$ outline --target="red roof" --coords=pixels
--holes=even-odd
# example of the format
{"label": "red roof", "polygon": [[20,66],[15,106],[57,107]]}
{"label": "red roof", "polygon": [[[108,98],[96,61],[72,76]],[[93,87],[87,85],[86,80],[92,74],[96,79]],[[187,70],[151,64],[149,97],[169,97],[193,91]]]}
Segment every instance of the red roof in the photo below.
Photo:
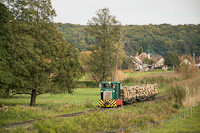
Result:
{"label": "red roof", "polygon": [[148,54],[146,53],[142,53],[138,56],[141,61],[143,61],[144,58],[148,58]]}

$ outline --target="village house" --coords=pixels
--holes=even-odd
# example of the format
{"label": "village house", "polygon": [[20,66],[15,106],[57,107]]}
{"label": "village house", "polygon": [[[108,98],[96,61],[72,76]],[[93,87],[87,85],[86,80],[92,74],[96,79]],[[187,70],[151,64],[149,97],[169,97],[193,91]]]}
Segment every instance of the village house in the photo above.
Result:
{"label": "village house", "polygon": [[185,63],[183,64],[189,64],[190,66],[191,62],[187,59],[184,59],[181,64]]}
{"label": "village house", "polygon": [[155,67],[163,67],[164,65],[164,58],[160,58],[155,65]]}
{"label": "village house", "polygon": [[148,66],[143,63],[144,58],[149,58],[150,56],[149,57],[147,53],[142,53],[139,55],[138,56],[138,51],[134,57],[132,57],[133,62],[135,63],[135,67],[136,69],[134,70],[139,71],[147,71],[150,69],[147,67]]}
{"label": "village house", "polygon": [[152,65],[148,64],[144,64],[144,62],[143,62],[145,58],[151,59],[150,54],[144,53],[145,52],[141,53],[139,56],[137,52],[136,54],[133,58],[132,56],[128,57],[134,64],[135,70],[138,71],[149,71],[151,69],[159,68],[163,69],[162,68],[164,65],[164,59],[162,58],[160,58],[157,62]]}

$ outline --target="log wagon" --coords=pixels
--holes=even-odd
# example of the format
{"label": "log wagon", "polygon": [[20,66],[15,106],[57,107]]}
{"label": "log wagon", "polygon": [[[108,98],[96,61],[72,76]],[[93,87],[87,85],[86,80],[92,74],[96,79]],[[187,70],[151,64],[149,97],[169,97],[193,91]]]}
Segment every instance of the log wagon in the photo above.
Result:
{"label": "log wagon", "polygon": [[156,84],[137,85],[133,86],[121,86],[123,85],[119,82],[103,82],[101,85],[101,98],[99,101],[99,106],[102,107],[113,107],[122,106],[123,104],[136,102],[139,100],[154,99],[155,97],[158,93],[158,85]]}

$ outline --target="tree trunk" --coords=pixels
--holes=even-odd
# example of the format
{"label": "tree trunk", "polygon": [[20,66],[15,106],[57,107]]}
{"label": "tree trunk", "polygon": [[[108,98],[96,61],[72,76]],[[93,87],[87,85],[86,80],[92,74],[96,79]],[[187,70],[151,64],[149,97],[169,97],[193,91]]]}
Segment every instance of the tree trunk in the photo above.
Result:
{"label": "tree trunk", "polygon": [[99,86],[97,87],[101,88],[101,81],[99,81]]}
{"label": "tree trunk", "polygon": [[114,81],[114,73],[112,68],[111,71],[111,81]]}
{"label": "tree trunk", "polygon": [[118,47],[117,56],[115,69],[114,72],[113,81],[116,81],[116,77],[118,64],[119,56],[119,45]]}
{"label": "tree trunk", "polygon": [[36,90],[34,89],[32,90],[31,99],[30,106],[35,106],[36,104]]}
{"label": "tree trunk", "polygon": [[8,87],[6,90],[6,97],[10,97],[9,96],[10,89]]}

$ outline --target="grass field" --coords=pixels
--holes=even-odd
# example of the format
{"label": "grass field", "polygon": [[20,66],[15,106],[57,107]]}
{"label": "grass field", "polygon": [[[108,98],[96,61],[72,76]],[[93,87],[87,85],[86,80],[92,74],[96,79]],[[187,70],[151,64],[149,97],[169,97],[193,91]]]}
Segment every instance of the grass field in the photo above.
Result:
{"label": "grass field", "polygon": [[125,76],[127,73],[128,77],[127,75],[128,78],[133,77],[141,77],[146,75],[150,75],[153,74],[154,75],[161,74],[169,72],[170,71],[158,70],[156,71],[149,71],[145,72],[141,71],[131,72],[126,73],[125,71]]}
{"label": "grass field", "polygon": [[29,107],[30,99],[30,95],[17,95],[13,97],[9,98],[2,98],[0,99],[0,103],[2,107],[0,109],[1,113],[0,114],[0,124],[6,124],[10,123],[19,122],[35,119],[51,117],[53,116],[81,111],[88,110],[92,108],[96,108],[98,105],[98,101],[100,97],[99,92],[100,94],[100,90],[97,88],[79,88],[75,90],[74,90],[73,94],[55,94],[57,95],[45,94],[39,95],[36,100],[36,104],[38,104],[34,107]]}
{"label": "grass field", "polygon": [[[37,106],[52,105],[69,104],[77,104],[82,105],[86,103],[86,101],[91,101],[93,105],[97,105],[98,100],[100,96],[100,89],[98,88],[76,88],[72,94],[52,94],[52,95],[48,93],[49,94],[42,94],[37,96],[36,101]],[[1,98],[0,101],[1,106],[4,105],[18,105],[29,105],[30,101],[30,95],[20,94],[22,95],[16,95],[10,98]]]}
{"label": "grass field", "polygon": [[[178,116],[183,107],[179,105],[174,107],[174,101],[169,98],[160,101],[148,102],[144,103],[140,102],[131,106],[124,106],[121,108],[115,108],[107,110],[102,112],[86,113],[84,115],[71,118],[61,118],[57,119],[52,117],[59,115],[75,112],[83,111],[92,109],[97,108],[100,97],[100,89],[96,88],[79,88],[73,91],[73,95],[69,94],[58,94],[54,95],[48,94],[44,94],[37,96],[36,103],[37,105],[34,107],[29,107],[30,97],[29,95],[17,95],[13,97],[9,98],[0,98],[0,124],[6,124],[42,118],[48,118],[43,121],[38,121],[34,122],[32,126],[28,126],[16,128],[1,129],[0,132],[8,132],[12,131],[21,132],[95,132],[108,131],[122,128],[130,126],[136,124],[141,124],[146,122],[150,122],[169,119],[175,116]],[[124,81],[122,83],[134,84],[153,83],[159,83],[159,95],[163,95],[167,94],[168,85],[178,82],[183,80],[175,73],[173,72],[155,71],[157,72],[149,72],[142,74],[138,73]],[[136,131],[143,132],[147,132],[146,127],[142,126],[135,129],[131,128],[126,130],[125,132],[131,132]],[[151,131],[160,132],[160,125],[158,124],[151,127]],[[183,132],[186,131],[187,127],[178,129],[178,123],[176,132],[177,131]],[[164,123],[167,125],[163,125],[163,130],[168,132],[168,125],[171,124]],[[199,130],[198,125],[187,125],[198,130]],[[197,122],[197,119],[190,119],[189,123],[193,122]],[[174,131],[173,128],[169,132]],[[196,116],[195,118],[200,118]],[[185,122],[187,126],[186,120]]]}
{"label": "grass field", "polygon": [[[200,115],[200,105],[196,106],[194,110],[194,107],[192,115],[189,109],[187,118],[187,110],[181,108],[177,108],[172,106],[172,102],[168,99],[163,100],[156,102],[138,103],[131,106],[126,106],[119,108],[115,108],[111,109],[101,112],[96,111],[96,112],[90,114],[86,113],[81,116],[74,117],[70,118],[50,118],[45,120],[39,121],[35,121],[31,126],[29,125],[22,127],[2,129],[0,131],[4,132],[8,132],[12,131],[17,132],[75,132],[104,132],[114,130],[119,130],[119,132],[123,132],[119,129],[129,127],[131,128],[122,131],[124,132],[137,132],[148,133],[148,126],[146,125],[139,126],[141,124],[149,122],[153,122],[175,118],[177,118],[173,120],[164,122],[162,125],[162,132],[168,132],[166,133],[177,132],[196,132],[196,133],[200,131],[200,121],[199,123]],[[149,124],[149,133],[157,133],[161,132],[161,123]],[[185,121],[184,119],[184,115],[182,115],[180,120],[180,114],[182,114],[185,113]],[[137,127],[131,127],[130,126],[138,124]]]}
{"label": "grass field", "polygon": [[[6,124],[10,123],[19,122],[35,119],[44,118],[50,117],[63,114],[76,112],[83,111],[95,108],[97,108],[98,104],[98,100],[100,99],[100,90],[97,88],[79,88],[74,91],[73,95],[71,94],[55,94],[57,95],[45,94],[39,95],[36,102],[37,106],[33,107],[29,107],[30,97],[29,95],[18,95],[11,98],[2,98],[0,99],[0,103],[2,107],[1,111],[0,118],[1,119],[0,124]],[[160,88],[159,92],[163,92],[165,90]]]}
{"label": "grass field", "polygon": [[[71,118],[50,118],[42,121],[38,121],[34,122],[32,126],[28,126],[25,128],[17,128],[18,133],[19,132],[103,132],[108,131],[116,129],[120,129],[129,126],[137,124],[140,124],[151,121],[156,121],[164,119],[168,119],[172,115],[179,112],[179,110],[171,106],[172,105],[170,101],[166,99],[167,100],[162,100],[158,102],[148,102],[144,103],[142,102],[129,106],[124,106],[120,108],[113,108],[108,110],[102,111],[97,111],[93,113],[86,113],[80,116],[75,117]],[[145,127],[141,125],[140,129],[142,130]],[[128,129],[127,132],[130,132],[134,129]],[[6,131],[12,130],[14,129],[9,129]],[[167,112],[166,110],[167,107]]]}

